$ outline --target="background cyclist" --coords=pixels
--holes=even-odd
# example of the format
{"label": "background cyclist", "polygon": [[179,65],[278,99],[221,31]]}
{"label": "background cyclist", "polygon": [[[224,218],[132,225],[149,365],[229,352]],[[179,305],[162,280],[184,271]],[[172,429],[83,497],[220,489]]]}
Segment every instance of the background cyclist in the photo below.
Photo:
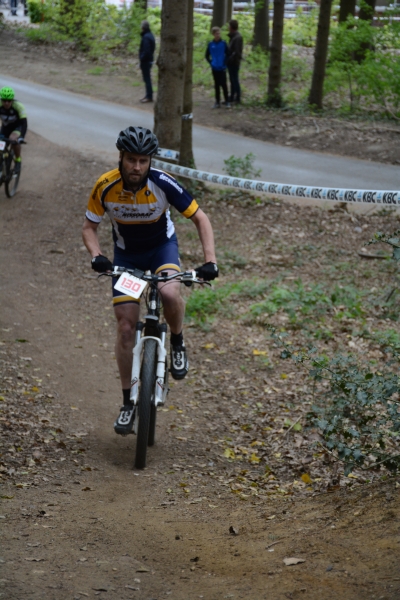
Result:
{"label": "background cyclist", "polygon": [[[0,110],[0,117],[2,124],[0,134],[7,138],[18,141],[22,141],[26,135],[27,129],[27,116],[25,108],[19,101],[15,100],[14,90],[9,87],[4,87],[0,89],[0,97],[1,101]],[[13,148],[15,156],[15,172],[19,172],[21,168],[21,144],[13,144]]]}
{"label": "background cyclist", "polygon": [[[183,216],[191,219],[196,227],[203,249],[205,264],[196,270],[199,277],[205,280],[211,280],[218,276],[212,227],[208,218],[192,197],[172,176],[151,166],[151,158],[158,150],[158,139],[149,129],[138,127],[129,127],[119,134],[116,145],[120,152],[118,168],[103,174],[96,183],[90,197],[83,227],[83,240],[92,257],[92,268],[98,272],[112,271],[113,265],[149,270],[156,274],[162,271],[180,272],[180,264],[177,239],[168,206],[173,205]],[[124,435],[131,431],[134,418],[134,408],[130,401],[130,382],[135,329],[139,316],[139,303],[132,298],[117,291],[113,288],[113,298],[114,310],[117,321],[117,337],[115,349],[121,380],[124,405],[114,425],[115,431]],[[180,293],[180,284],[176,281],[160,285],[165,317],[171,331],[171,374],[176,379],[183,379],[187,374],[189,365],[182,332],[185,306]],[[101,253],[97,228],[107,212],[113,227],[114,251],[113,263]]]}

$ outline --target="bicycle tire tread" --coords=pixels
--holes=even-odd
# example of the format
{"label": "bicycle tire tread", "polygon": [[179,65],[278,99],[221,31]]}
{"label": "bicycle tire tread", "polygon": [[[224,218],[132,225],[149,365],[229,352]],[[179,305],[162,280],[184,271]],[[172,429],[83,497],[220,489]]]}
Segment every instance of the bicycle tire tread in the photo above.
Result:
{"label": "bicycle tire tread", "polygon": [[138,414],[139,418],[136,449],[135,467],[139,469],[144,469],[146,465],[147,449],[149,438],[149,433],[151,413],[151,400],[154,390],[156,374],[156,362],[157,342],[154,340],[147,340],[144,345],[144,349],[143,356],[141,374],[140,378],[141,382],[139,396]]}

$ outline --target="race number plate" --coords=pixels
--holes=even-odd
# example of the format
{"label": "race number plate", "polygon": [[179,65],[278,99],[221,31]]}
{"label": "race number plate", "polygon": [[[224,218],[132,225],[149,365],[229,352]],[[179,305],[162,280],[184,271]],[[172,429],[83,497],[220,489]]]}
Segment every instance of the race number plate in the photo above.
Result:
{"label": "race number plate", "polygon": [[6,142],[2,141],[0,141],[0,151],[4,150],[6,146]]}
{"label": "race number plate", "polygon": [[118,291],[127,295],[135,299],[139,299],[141,295],[147,286],[147,282],[126,273],[127,274],[123,273],[114,286],[114,288]]}

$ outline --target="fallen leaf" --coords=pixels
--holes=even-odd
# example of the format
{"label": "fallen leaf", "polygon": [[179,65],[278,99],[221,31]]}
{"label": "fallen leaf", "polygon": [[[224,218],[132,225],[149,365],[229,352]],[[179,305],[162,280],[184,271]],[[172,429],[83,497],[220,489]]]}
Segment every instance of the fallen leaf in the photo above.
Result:
{"label": "fallen leaf", "polygon": [[239,535],[239,528],[231,525],[229,528],[229,532],[230,534],[235,536]]}
{"label": "fallen leaf", "polygon": [[286,566],[296,565],[297,564],[306,562],[305,561],[305,559],[292,557],[288,557],[290,558],[284,558],[283,561]]}
{"label": "fallen leaf", "polygon": [[304,483],[309,484],[312,482],[310,475],[306,473],[305,473],[301,475],[301,479]]}
{"label": "fallen leaf", "polygon": [[226,458],[234,459],[235,458],[235,454],[233,450],[229,448],[226,448],[223,454]]}
{"label": "fallen leaf", "polygon": [[204,345],[203,344],[203,348],[207,349],[211,349],[215,347],[215,344],[213,343],[208,343]]}
{"label": "fallen leaf", "polygon": [[250,462],[254,464],[258,464],[261,460],[261,458],[256,456],[256,455],[257,454],[253,453],[250,458]]}
{"label": "fallen leaf", "polygon": [[25,558],[26,561],[34,562],[38,562],[43,561],[46,559],[40,558]]}
{"label": "fallen leaf", "polygon": [[83,488],[82,487],[82,491],[92,491],[94,490],[90,487],[87,486]]}
{"label": "fallen leaf", "polygon": [[143,573],[150,572],[150,569],[143,566],[141,566],[135,570],[137,571],[135,572],[141,572]]}
{"label": "fallen leaf", "polygon": [[267,351],[263,351],[255,349],[253,349],[253,355],[256,356],[267,356]]}

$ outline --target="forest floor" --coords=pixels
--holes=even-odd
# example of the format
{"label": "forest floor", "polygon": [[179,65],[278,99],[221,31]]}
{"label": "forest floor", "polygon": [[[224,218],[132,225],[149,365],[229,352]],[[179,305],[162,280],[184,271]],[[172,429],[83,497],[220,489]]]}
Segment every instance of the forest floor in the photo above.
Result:
{"label": "forest floor", "polygon": [[[189,304],[185,338],[192,367],[186,381],[172,383],[167,405],[158,412],[157,438],[144,471],[133,470],[136,437],[116,437],[112,426],[120,405],[119,383],[113,348],[115,332],[109,282],[97,281],[79,236],[87,199],[94,182],[110,165],[56,146],[30,131],[18,194],[10,201],[0,187],[1,304],[0,355],[1,360],[0,421],[2,432],[0,461],[2,542],[0,596],[6,600],[128,599],[217,600],[223,598],[332,600],[397,599],[400,594],[399,479],[382,472],[357,471],[348,478],[321,447],[318,431],[306,427],[313,392],[306,372],[283,360],[265,326],[268,322],[289,333],[292,343],[310,342],[328,355],[347,350],[378,365],[386,361],[379,335],[399,341],[398,298],[385,302],[397,273],[392,261],[360,258],[359,253],[375,232],[397,229],[399,219],[391,212],[356,215],[341,210],[325,211],[266,200],[258,205],[250,196],[199,189],[199,202],[213,222],[221,274],[214,297],[185,292]],[[328,148],[339,154],[396,163],[400,128],[396,125],[277,113],[245,105],[229,110],[212,111],[212,92],[195,89],[195,122],[302,148]],[[138,69],[133,63],[99,67],[66,49],[31,46],[16,32],[0,32],[0,68],[17,77],[136,107],[144,92]],[[192,224],[175,215],[184,268],[201,264],[201,250]],[[330,313],[301,312],[306,297],[302,289],[341,294],[343,305]],[[267,319],[253,308],[268,297],[275,305]],[[103,253],[112,254],[109,228],[100,228]],[[291,294],[291,310],[278,299]],[[297,564],[286,566],[286,558],[301,559]]]}
{"label": "forest floor", "polygon": [[[108,281],[97,281],[79,236],[86,203],[94,181],[111,166],[59,147],[30,132],[24,158],[20,188],[14,199],[7,199],[1,187],[1,367],[0,418],[2,441],[0,460],[2,542],[0,596],[6,600],[122,599],[288,599],[325,600],[398,599],[400,592],[399,481],[383,472],[358,471],[346,478],[320,446],[318,431],[306,427],[312,387],[305,371],[282,359],[262,320],[252,314],[253,304],[265,298],[265,282],[277,303],[276,289],[300,295],[300,280],[308,290],[317,280],[323,290],[352,289],[339,314],[289,316],[283,302],[268,320],[290,334],[293,344],[306,338],[327,354],[350,349],[363,360],[386,360],[376,334],[399,335],[395,300],[391,316],[378,300],[392,285],[396,266],[389,260],[362,260],[357,253],[376,231],[393,228],[393,212],[355,216],[341,210],[327,211],[267,201],[257,205],[250,197],[200,190],[199,201],[213,222],[222,277],[215,287],[215,301],[186,291],[189,310],[185,338],[192,367],[185,381],[172,383],[167,405],[158,412],[157,443],[149,452],[145,471],[133,470],[136,438],[115,436],[112,426],[120,405],[119,379],[113,350],[115,331]],[[192,223],[176,217],[183,267],[201,264],[201,252]],[[112,252],[108,225],[100,228],[104,254]],[[232,285],[232,296],[223,302],[217,290]],[[290,567],[283,562],[288,558],[301,559]],[[240,293],[233,289],[237,282],[245,284]]]}
{"label": "forest floor", "polygon": [[[391,164],[400,164],[399,148],[400,144],[400,126],[398,122],[381,119],[361,118],[341,118],[324,113],[320,115],[301,114],[291,111],[274,111],[253,103],[249,98],[257,85],[256,80],[248,73],[244,62],[241,71],[241,80],[244,88],[243,103],[230,109],[212,109],[214,102],[214,90],[203,85],[193,88],[193,107],[194,123],[232,132],[281,145],[289,146]],[[130,106],[137,106],[152,113],[155,104],[140,104],[140,100],[144,95],[144,87],[137,59],[122,57],[112,62],[97,63],[92,61],[72,48],[62,44],[50,46],[29,43],[24,35],[13,30],[2,30],[0,38],[0,66],[3,73],[8,72],[15,77]],[[153,85],[157,88],[156,66],[153,73]]]}

